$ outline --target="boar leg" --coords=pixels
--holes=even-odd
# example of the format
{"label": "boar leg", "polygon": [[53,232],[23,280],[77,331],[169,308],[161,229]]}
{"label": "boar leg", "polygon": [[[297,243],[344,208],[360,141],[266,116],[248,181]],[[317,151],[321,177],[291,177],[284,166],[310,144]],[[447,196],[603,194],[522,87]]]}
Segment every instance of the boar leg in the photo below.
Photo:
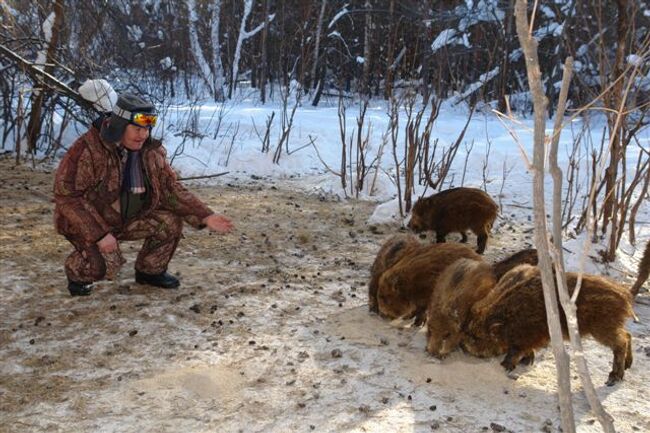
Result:
{"label": "boar leg", "polygon": [[485,252],[488,236],[487,232],[482,232],[477,234],[477,242],[478,246],[477,251],[479,254],[483,254],[484,250]]}
{"label": "boar leg", "polygon": [[417,308],[414,315],[415,319],[414,322],[414,326],[423,326],[426,320],[426,307],[420,307],[418,308]]}
{"label": "boar leg", "polygon": [[633,361],[632,348],[632,344],[631,335],[626,330],[627,338],[627,347],[625,363],[625,369],[627,369],[631,367]]}
{"label": "boar leg", "polygon": [[414,320],[413,325],[416,326],[420,326],[424,323],[426,314],[426,309],[419,308],[411,305],[407,312],[400,316],[402,320]]}
{"label": "boar leg", "polygon": [[369,288],[368,295],[368,303],[369,311],[374,313],[378,313],[378,304],[377,297],[378,287],[379,281],[378,283],[379,278],[373,277],[370,282],[368,288]]}
{"label": "boar leg", "polygon": [[[615,332],[614,341],[610,341],[611,344],[604,344],[612,348],[614,356],[612,370],[609,375],[606,385],[611,386],[623,379],[625,367],[630,345],[629,345],[631,337],[627,331],[623,330],[622,332]],[[630,363],[631,365],[631,358]]]}

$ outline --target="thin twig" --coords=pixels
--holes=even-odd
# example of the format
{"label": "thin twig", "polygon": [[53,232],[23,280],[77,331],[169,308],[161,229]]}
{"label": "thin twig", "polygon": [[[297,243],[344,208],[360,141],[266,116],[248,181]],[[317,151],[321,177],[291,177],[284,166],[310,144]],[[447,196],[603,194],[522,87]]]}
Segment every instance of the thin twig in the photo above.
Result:
{"label": "thin twig", "polygon": [[206,175],[199,176],[187,177],[177,178],[178,181],[182,181],[195,180],[202,179],[219,177],[230,173],[228,172],[223,172],[221,173]]}

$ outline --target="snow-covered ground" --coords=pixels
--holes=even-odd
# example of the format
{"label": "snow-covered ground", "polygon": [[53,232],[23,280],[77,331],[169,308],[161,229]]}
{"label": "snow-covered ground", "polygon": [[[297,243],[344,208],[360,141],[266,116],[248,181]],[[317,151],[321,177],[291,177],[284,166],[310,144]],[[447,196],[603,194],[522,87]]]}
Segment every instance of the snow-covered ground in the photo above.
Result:
{"label": "snow-covered ground", "polygon": [[[516,380],[503,372],[498,359],[481,360],[457,352],[441,362],[425,354],[425,332],[399,322],[388,323],[367,312],[367,281],[371,263],[383,240],[400,230],[391,146],[386,147],[373,196],[366,185],[359,199],[346,199],[338,178],[327,171],[312,146],[300,148],[314,139],[321,159],[332,168],[340,167],[340,142],[336,104],[316,108],[298,108],[289,142],[290,156],[283,152],[278,165],[271,162],[279,130],[271,131],[271,152],[264,155],[252,121],[262,135],[266,117],[276,110],[274,125],[279,123],[280,107],[243,101],[231,106],[171,107],[156,134],[163,137],[170,156],[183,145],[173,164],[184,177],[230,172],[224,176],[188,184],[213,207],[234,219],[237,231],[222,238],[188,230],[169,269],[180,274],[184,285],[177,291],[161,291],[133,284],[128,264],[114,282],[100,283],[90,299],[69,298],[61,265],[70,247],[51,229],[51,167],[12,169],[10,160],[2,160],[2,228],[0,234],[0,366],[0,431],[112,431],[265,432],[321,431],[342,432],[404,432],[559,431],[553,354],[541,350],[534,366],[516,371]],[[503,207],[487,246],[486,260],[495,260],[532,243],[532,179],[510,134],[491,112],[476,112],[464,140],[474,145],[467,161],[464,186],[484,187]],[[650,383],[650,309],[646,292],[634,306],[641,323],[630,323],[635,360],[622,383],[610,388],[604,385],[612,361],[609,350],[588,339],[585,346],[596,389],[620,432],[650,431],[650,406],[646,384]],[[625,234],[616,263],[606,266],[593,261],[602,244],[592,245],[585,270],[631,284],[644,245],[650,238],[650,205],[644,203],[637,218],[637,244],[632,247]],[[457,138],[467,119],[464,108],[445,105],[431,135],[447,146]],[[370,105],[366,119],[372,122],[370,156],[376,152],[388,122],[387,107],[379,101]],[[574,377],[576,420],[580,433],[601,431]],[[568,270],[578,269],[585,235],[565,241]],[[568,126],[561,138],[561,165],[568,160],[566,149],[582,127],[578,119]],[[445,187],[461,185],[466,148],[462,145],[449,178]],[[525,149],[531,152],[531,121],[513,126]],[[182,131],[193,121],[205,135],[200,141],[183,140]],[[348,136],[356,125],[357,108],[348,108]],[[603,124],[595,122],[590,130],[598,143]],[[214,126],[221,111],[224,115],[216,139]],[[647,148],[650,133],[645,130],[639,140]],[[125,252],[131,264],[137,244]]]}

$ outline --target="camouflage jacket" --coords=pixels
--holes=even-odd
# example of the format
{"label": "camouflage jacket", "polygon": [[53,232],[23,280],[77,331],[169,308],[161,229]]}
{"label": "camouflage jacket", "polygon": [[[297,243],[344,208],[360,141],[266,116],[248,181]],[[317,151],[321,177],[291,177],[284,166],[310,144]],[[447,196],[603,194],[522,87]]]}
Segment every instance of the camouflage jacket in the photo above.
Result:
{"label": "camouflage jacket", "polygon": [[[118,149],[115,145],[103,141],[100,137],[99,129],[94,126],[76,140],[61,161],[56,173],[54,185],[54,198],[55,204],[54,221],[57,232],[67,237],[90,243],[96,242],[110,232],[115,233],[119,231],[124,223],[121,216],[119,207],[123,166]],[[202,220],[214,212],[176,180],[176,174],[166,160],[166,152],[160,141],[149,138],[145,143],[141,152],[143,168],[150,183],[149,204],[138,218],[144,218],[154,209],[168,210],[181,217],[189,224],[198,229],[203,228]]]}

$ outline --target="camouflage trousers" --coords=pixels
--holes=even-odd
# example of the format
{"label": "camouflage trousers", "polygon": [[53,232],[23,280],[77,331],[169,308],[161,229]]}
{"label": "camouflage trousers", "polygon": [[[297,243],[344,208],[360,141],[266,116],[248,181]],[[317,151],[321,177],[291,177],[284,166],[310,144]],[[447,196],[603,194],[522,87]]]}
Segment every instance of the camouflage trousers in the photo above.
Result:
{"label": "camouflage trousers", "polygon": [[119,232],[113,234],[118,241],[118,249],[112,253],[102,254],[95,243],[91,244],[80,242],[73,238],[67,238],[76,249],[67,257],[65,264],[66,274],[69,280],[81,283],[89,283],[105,279],[113,279],[121,267],[126,261],[123,257],[119,248],[119,242],[144,239],[143,245],[137,257],[135,265],[135,270],[149,274],[158,274],[167,270],[168,263],[172,258],[182,234],[183,220],[169,211],[155,210],[142,219],[136,219],[130,222]]}

